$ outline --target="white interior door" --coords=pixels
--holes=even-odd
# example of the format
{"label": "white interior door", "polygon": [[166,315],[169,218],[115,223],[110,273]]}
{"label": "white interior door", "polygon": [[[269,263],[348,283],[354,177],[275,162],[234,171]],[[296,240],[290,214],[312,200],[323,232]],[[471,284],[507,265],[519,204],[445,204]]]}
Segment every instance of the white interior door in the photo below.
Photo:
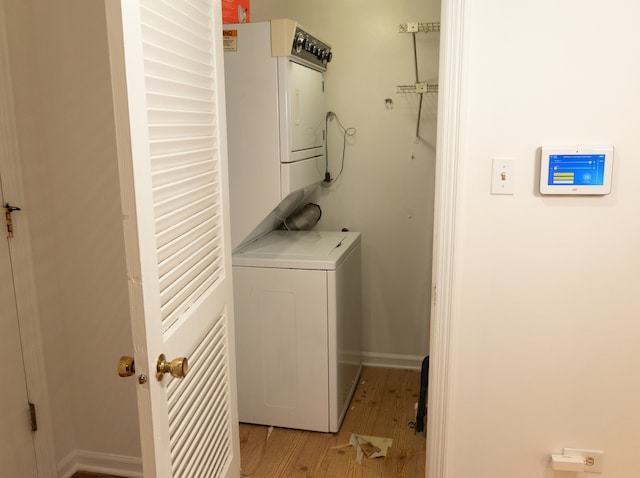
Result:
{"label": "white interior door", "polygon": [[[8,238],[4,227],[5,211],[3,207],[0,234],[0,349],[8,362],[3,369],[3,389],[0,395],[0,467],[3,476],[12,476],[30,478],[37,478],[36,458],[32,432],[30,426],[27,390],[13,281],[13,276],[9,252]],[[5,203],[0,182],[0,198],[4,207]]]}
{"label": "white interior door", "polygon": [[[220,0],[161,1],[157,0],[124,0],[107,4],[125,238],[129,281],[144,477],[238,477],[240,472],[235,375],[230,240],[228,222],[228,194]],[[188,357],[187,378],[155,377],[160,353],[170,359]]]}

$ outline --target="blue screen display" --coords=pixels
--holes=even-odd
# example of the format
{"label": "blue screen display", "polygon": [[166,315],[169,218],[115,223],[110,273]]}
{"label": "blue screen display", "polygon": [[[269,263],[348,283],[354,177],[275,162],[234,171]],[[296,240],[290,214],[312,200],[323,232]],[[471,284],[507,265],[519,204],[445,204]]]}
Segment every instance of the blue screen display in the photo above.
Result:
{"label": "blue screen display", "polygon": [[549,155],[549,163],[548,186],[602,186],[604,183],[605,161],[605,154],[561,154],[561,155]]}

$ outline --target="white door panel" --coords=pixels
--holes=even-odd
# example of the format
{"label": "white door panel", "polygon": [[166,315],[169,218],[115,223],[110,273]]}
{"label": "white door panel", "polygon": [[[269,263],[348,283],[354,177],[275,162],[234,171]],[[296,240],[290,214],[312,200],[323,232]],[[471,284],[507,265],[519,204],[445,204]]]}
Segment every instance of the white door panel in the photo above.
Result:
{"label": "white door panel", "polygon": [[[107,3],[121,189],[140,422],[144,477],[239,477],[239,446],[236,403],[230,242],[228,228],[228,192],[222,60],[221,1],[181,1],[125,0]],[[159,381],[155,376],[159,354],[164,354],[167,360],[188,357],[187,377],[180,379],[167,374]]]}

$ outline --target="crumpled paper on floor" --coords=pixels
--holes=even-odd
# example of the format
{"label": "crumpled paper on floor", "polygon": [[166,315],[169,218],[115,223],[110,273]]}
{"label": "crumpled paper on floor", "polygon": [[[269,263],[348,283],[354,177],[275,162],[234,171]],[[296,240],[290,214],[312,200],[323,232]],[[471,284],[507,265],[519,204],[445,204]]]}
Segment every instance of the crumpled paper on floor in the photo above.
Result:
{"label": "crumpled paper on floor", "polygon": [[392,446],[392,439],[388,438],[360,435],[352,433],[349,442],[356,450],[356,462],[361,463],[363,455],[368,457],[366,458],[374,458],[386,456],[388,448]]}

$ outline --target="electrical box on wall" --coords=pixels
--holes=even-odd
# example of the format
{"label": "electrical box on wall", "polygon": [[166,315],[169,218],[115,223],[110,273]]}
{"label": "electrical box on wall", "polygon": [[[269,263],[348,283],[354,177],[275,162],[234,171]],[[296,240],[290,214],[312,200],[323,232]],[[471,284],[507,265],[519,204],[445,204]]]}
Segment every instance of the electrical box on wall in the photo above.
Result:
{"label": "electrical box on wall", "polygon": [[542,146],[541,151],[540,186],[540,193],[546,195],[608,195],[611,191],[611,183],[613,168],[613,157],[614,151],[613,146],[602,146],[588,147],[576,146],[552,147]]}

